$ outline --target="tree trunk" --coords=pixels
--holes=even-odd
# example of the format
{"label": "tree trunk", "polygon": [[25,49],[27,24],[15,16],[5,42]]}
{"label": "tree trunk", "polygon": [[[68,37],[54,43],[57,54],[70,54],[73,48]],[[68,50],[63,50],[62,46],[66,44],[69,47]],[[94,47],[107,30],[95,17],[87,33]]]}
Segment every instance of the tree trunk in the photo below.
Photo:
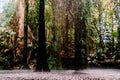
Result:
{"label": "tree trunk", "polygon": [[[82,5],[78,5],[78,8],[75,10],[77,10],[75,16],[75,22],[74,20],[75,28],[75,43],[74,41],[75,45],[75,62],[74,67],[76,70],[82,68],[83,68],[83,66],[87,63],[86,48],[86,27],[85,22],[83,17],[81,20],[82,13],[81,15],[81,10],[79,10],[80,8],[79,7]],[[81,0],[79,3],[82,4]]]}
{"label": "tree trunk", "polygon": [[[111,13],[110,17],[111,19],[111,24],[112,22],[111,26],[111,30],[113,34],[114,30],[114,15],[115,14]],[[112,38],[111,47],[111,51],[113,55],[114,53],[114,45],[115,41],[114,40],[114,36],[112,34]],[[111,0],[110,3],[111,1],[110,5],[110,9],[113,10],[112,4],[113,5],[112,3],[114,2]]]}
{"label": "tree trunk", "polygon": [[66,28],[65,35],[65,52],[69,54],[68,51],[68,39],[69,33],[68,35],[69,27],[69,15],[68,17],[69,13],[68,15],[69,7],[69,0],[66,0],[66,8],[65,21],[65,30]]}
{"label": "tree trunk", "polygon": [[[59,70],[61,67],[61,58],[58,52],[58,48],[59,50],[58,46],[59,45],[58,40],[57,37],[58,39],[57,35],[58,37],[57,31],[56,18],[57,14],[56,7],[57,7],[56,0],[51,0],[52,6],[52,13],[53,19],[52,17],[53,25],[52,29],[53,39],[52,38],[53,44],[57,44],[56,43],[58,44],[57,46],[53,46],[52,49],[53,53],[52,51],[53,54],[52,54],[55,59],[56,57],[56,66]],[[57,49],[57,51],[53,48],[56,47]]]}
{"label": "tree trunk", "polygon": [[40,0],[40,2],[39,9],[40,7],[39,14],[39,34],[38,47],[37,60],[36,71],[50,71],[48,65],[47,60],[46,49],[46,45],[45,32],[45,23],[44,10],[44,0]]}
{"label": "tree trunk", "polygon": [[[75,25],[75,69],[78,69],[83,67],[86,62],[85,60],[86,48],[85,37],[87,37],[83,35],[85,35],[85,28],[86,30],[85,25],[84,21],[83,21],[79,19],[80,20],[76,22]],[[77,18],[77,20],[78,20],[78,19]]]}
{"label": "tree trunk", "polygon": [[29,67],[27,61],[28,50],[27,46],[28,34],[28,16],[29,10],[28,9],[29,5],[28,0],[25,0],[25,18],[24,31],[24,46],[23,59],[23,69],[29,69]]}

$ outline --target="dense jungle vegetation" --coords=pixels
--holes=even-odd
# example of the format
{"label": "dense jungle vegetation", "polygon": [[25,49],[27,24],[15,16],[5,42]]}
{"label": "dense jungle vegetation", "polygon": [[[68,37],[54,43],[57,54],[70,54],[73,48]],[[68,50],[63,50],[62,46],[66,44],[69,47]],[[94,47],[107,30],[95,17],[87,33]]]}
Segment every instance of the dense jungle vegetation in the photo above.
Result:
{"label": "dense jungle vegetation", "polygon": [[[0,69],[35,69],[35,67],[37,71],[48,71],[51,69],[81,69],[93,66],[94,67],[105,67],[105,68],[109,67],[120,68],[120,0],[7,0],[5,4],[2,7],[2,12],[0,9]],[[3,2],[0,3],[1,4],[3,4]]]}

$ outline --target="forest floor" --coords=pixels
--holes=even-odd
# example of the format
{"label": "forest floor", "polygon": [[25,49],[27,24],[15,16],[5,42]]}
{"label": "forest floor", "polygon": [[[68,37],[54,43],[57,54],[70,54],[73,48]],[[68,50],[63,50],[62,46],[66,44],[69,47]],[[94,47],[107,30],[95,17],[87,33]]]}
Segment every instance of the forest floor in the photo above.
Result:
{"label": "forest floor", "polygon": [[51,72],[35,72],[32,70],[1,70],[0,73],[0,80],[120,80],[120,69],[103,69],[93,68],[91,69],[87,68],[89,69],[79,70],[78,71],[72,70],[51,70]]}

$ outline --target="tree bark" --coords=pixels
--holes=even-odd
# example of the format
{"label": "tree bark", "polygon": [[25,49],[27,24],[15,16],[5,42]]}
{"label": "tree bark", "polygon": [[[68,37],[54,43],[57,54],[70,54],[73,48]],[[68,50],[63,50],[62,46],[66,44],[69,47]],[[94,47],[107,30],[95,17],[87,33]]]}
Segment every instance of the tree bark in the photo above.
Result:
{"label": "tree bark", "polygon": [[40,7],[39,12],[39,35],[38,33],[39,37],[38,35],[39,38],[38,43],[38,47],[37,60],[36,71],[50,71],[48,65],[47,60],[46,49],[46,45],[45,32],[45,23],[44,10],[44,0],[40,0],[40,2],[39,9]]}
{"label": "tree bark", "polygon": [[[53,25],[52,30],[53,38],[52,39],[53,43],[51,44],[56,44],[57,42],[58,45],[53,47],[52,48],[52,54],[55,59],[56,57],[56,65],[58,69],[61,68],[61,58],[58,52],[58,48],[59,50],[58,46],[59,45],[58,40],[57,37],[58,39],[57,35],[58,37],[57,30],[56,19],[57,13],[56,8],[57,10],[56,6],[57,8],[56,0],[51,0],[52,6],[52,17]],[[57,51],[53,48],[56,47],[57,49]]]}
{"label": "tree bark", "polygon": [[27,47],[28,33],[28,16],[29,10],[28,9],[29,5],[28,0],[25,0],[25,18],[24,31],[24,46],[23,59],[23,65],[22,69],[30,69],[27,62],[28,48]]}
{"label": "tree bark", "polygon": [[[78,5],[76,9],[75,19],[74,23],[75,27],[75,38],[74,42],[75,44],[75,61],[74,66],[75,70],[77,70],[84,67],[87,62],[87,58],[86,53],[87,52],[86,49],[86,27],[84,18],[81,18],[82,14],[81,10],[78,9],[82,9],[79,7],[82,5]],[[82,4],[82,1],[79,1],[79,4]]]}
{"label": "tree bark", "polygon": [[[86,58],[85,60],[86,56],[85,53],[86,55],[86,42],[85,44],[86,40],[85,42],[86,37],[85,34],[85,28],[86,30],[85,25],[84,21],[83,21],[79,19],[80,20],[76,23],[75,24],[75,69],[77,69],[81,68],[85,65],[86,61],[85,62]],[[78,19],[77,18],[77,20],[78,20]]]}

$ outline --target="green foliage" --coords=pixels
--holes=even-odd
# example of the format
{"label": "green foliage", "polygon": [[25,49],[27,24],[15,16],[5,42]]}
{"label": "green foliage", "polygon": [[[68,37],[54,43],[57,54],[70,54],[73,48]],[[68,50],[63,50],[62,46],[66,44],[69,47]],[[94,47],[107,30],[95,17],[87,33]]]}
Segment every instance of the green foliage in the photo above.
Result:
{"label": "green foliage", "polygon": [[118,37],[118,33],[117,30],[115,30],[112,32],[112,36],[116,38]]}
{"label": "green foliage", "polygon": [[52,57],[49,57],[48,62],[49,68],[52,69],[57,69],[56,66],[56,59]]}
{"label": "green foliage", "polygon": [[14,32],[11,30],[4,30],[0,32],[0,38],[1,36],[0,41],[0,51],[1,49],[0,54],[0,69],[10,69],[11,65],[12,58],[13,56],[12,52],[13,44],[11,43],[11,39],[15,33],[16,32]]}
{"label": "green foliage", "polygon": [[28,16],[29,20],[28,18],[29,23],[28,23],[31,30],[32,30],[33,36],[35,36],[36,40],[38,37],[37,38],[38,32],[37,34],[38,30],[38,24],[39,20],[38,22],[39,14],[39,0],[35,0],[35,4],[31,7],[33,8],[29,8],[29,12]]}

